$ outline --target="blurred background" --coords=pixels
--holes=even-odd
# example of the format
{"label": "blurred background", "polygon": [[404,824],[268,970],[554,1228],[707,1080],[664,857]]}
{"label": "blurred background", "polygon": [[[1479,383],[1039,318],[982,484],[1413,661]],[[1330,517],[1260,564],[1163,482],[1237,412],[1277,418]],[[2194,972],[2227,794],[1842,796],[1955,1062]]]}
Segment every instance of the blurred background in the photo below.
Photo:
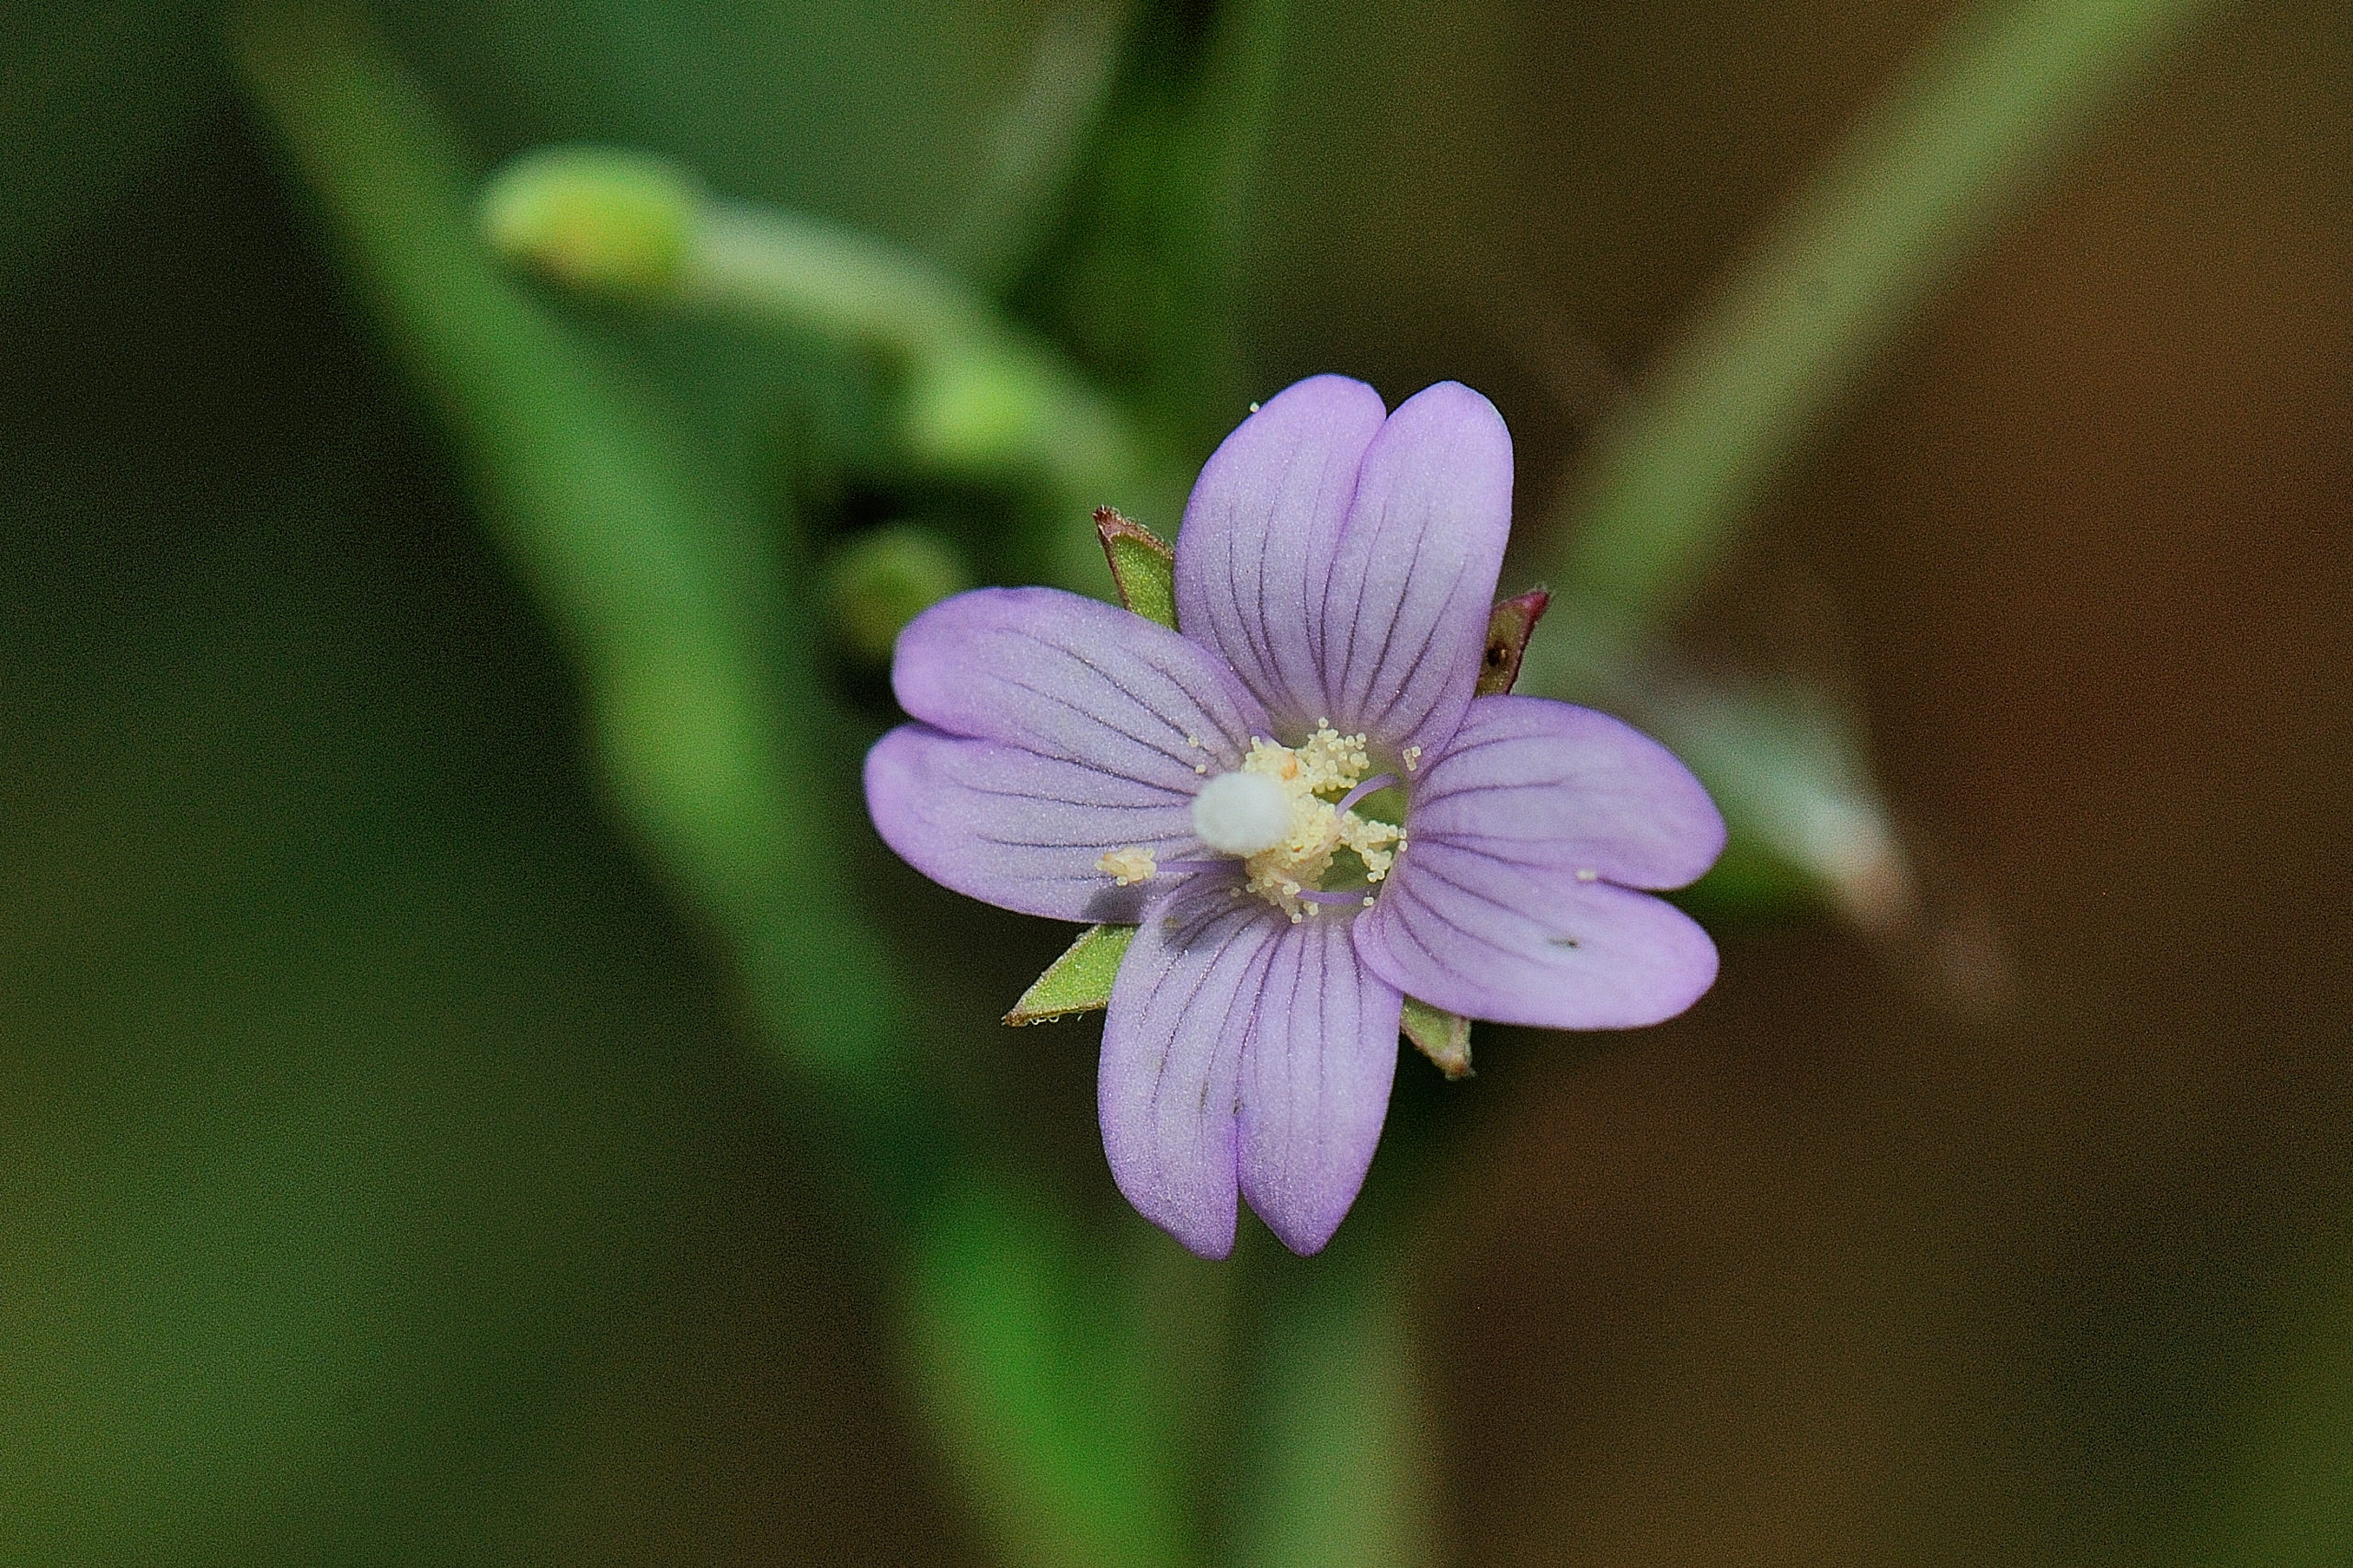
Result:
{"label": "blurred background", "polygon": [[[1284,6],[1270,0],[504,0],[327,9],[16,1],[0,38],[0,1556],[26,1563],[2322,1563],[2353,1560],[2353,14],[2341,5],[1645,0]],[[1722,946],[1722,979],[1686,1017],[1628,1036],[1478,1028],[1461,1083],[1408,1053],[1367,1195],[1329,1254],[1302,1262],[1254,1229],[1230,1266],[1199,1265],[1124,1210],[1096,1140],[1092,1019],[1014,1032],[996,1021],[1071,933],[956,899],[891,860],[857,804],[857,761],[893,715],[879,653],[913,608],[970,582],[1093,582],[1086,509],[1111,501],[1171,536],[1186,483],[1249,401],[1325,369],[1404,395],[1443,378],[1485,391],[1513,426],[1519,465],[1511,589],[1554,585],[1528,687],[1613,704],[1677,744],[1719,790],[1742,846],[1692,897]],[[516,155],[578,143],[649,153],[650,205],[485,244],[482,182]]]}

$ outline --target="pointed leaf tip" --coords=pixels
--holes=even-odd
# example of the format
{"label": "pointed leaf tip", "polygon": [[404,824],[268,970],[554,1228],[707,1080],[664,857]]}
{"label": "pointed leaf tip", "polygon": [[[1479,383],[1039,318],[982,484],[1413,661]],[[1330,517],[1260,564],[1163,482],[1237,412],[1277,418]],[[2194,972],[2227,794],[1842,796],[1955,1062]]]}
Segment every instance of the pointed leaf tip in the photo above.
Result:
{"label": "pointed leaf tip", "polygon": [[1477,697],[1509,694],[1517,679],[1529,638],[1549,604],[1550,591],[1540,587],[1498,602],[1492,610],[1483,658],[1475,687]]}
{"label": "pointed leaf tip", "polygon": [[1124,608],[1174,630],[1177,624],[1174,590],[1175,550],[1142,525],[1131,520],[1111,506],[1102,506],[1095,512],[1096,526]]}
{"label": "pointed leaf tip", "polygon": [[1137,929],[1134,926],[1097,925],[1087,928],[1034,983],[1002,1020],[1007,1026],[1018,1027],[1053,1020],[1106,1007],[1118,970]]}

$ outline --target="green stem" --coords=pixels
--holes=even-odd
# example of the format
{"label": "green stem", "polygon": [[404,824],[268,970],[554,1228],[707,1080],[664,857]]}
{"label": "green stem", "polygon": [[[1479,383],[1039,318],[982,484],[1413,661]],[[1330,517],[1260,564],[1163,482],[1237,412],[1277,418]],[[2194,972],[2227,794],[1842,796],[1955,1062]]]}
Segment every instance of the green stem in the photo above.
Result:
{"label": "green stem", "polygon": [[1371,1563],[1407,1568],[1437,1562],[1434,1484],[1443,1470],[1426,1406],[1415,1339],[1395,1279],[1360,1262],[1324,1264],[1309,1287],[1279,1304],[1268,1324],[1256,1381],[1256,1420],[1237,1558],[1245,1568],[1345,1568]]}
{"label": "green stem", "polygon": [[2058,160],[2094,115],[2121,94],[2167,46],[2216,6],[2215,0],[2008,0],[1972,10],[1932,47],[1802,189],[1749,260],[1656,366],[1639,397],[1602,432],[1555,530],[1564,550],[1549,574],[1559,591],[1548,625],[1529,648],[1523,687],[1617,705],[1660,733],[1711,784],[1736,834],[1824,885],[1849,915],[1869,927],[1899,924],[1915,907],[1909,872],[1856,736],[1816,693],[1774,697],[1672,675],[1651,651],[1663,626],[1688,604],[1771,484],[1852,384]]}
{"label": "green stem", "polygon": [[2218,6],[2212,0],[2004,0],[1968,10],[1824,165],[1713,304],[1690,324],[1625,416],[1602,433],[1581,483],[1565,501],[1557,582],[1567,592],[1638,627],[1655,625],[1686,603],[1761,494],[1860,373],[1913,322],[1941,283],[2016,210],[2095,117],[2136,81],[2165,48]]}
{"label": "green stem", "polygon": [[1081,1244],[1001,1176],[910,1079],[904,1042],[918,1014],[888,945],[865,919],[845,858],[855,749],[815,686],[806,608],[777,589],[784,575],[746,484],[699,447],[685,421],[495,267],[474,238],[464,162],[430,104],[353,17],[288,6],[233,16],[229,41],[245,83],[322,205],[335,240],[401,359],[453,434],[501,543],[532,585],[585,673],[605,766],[628,816],[688,894],[733,938],[767,1030],[786,1066],[820,1086],[827,1117],[813,1128],[868,1177],[904,1248],[913,1371],[946,1437],[982,1448],[963,1468],[1006,1542],[1048,1563],[1159,1565],[1181,1562],[1171,1468],[1152,1443],[1121,1439],[1136,1427],[1116,1307],[1087,1295]]}
{"label": "green stem", "polygon": [[906,383],[899,436],[909,459],[934,471],[993,478],[1036,476],[1047,483],[1068,522],[1051,532],[1048,565],[1062,585],[1108,598],[1110,583],[1088,519],[1101,505],[1173,524],[1185,494],[1182,466],[1138,430],[1120,410],[1046,343],[1016,329],[963,284],[912,252],[802,214],[717,200],[704,205],[691,233],[682,299],[766,326],[814,331],[881,352],[904,367]]}

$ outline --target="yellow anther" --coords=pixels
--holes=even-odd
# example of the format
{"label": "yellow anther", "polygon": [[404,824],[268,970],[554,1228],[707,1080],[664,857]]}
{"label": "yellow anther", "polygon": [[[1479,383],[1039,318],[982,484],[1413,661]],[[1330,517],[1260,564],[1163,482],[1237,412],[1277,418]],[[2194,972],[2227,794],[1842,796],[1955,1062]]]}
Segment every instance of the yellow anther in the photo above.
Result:
{"label": "yellow anther", "polygon": [[1244,858],[1248,888],[1299,922],[1313,912],[1314,903],[1301,897],[1306,890],[1320,887],[1336,852],[1344,847],[1355,853],[1366,868],[1369,881],[1379,882],[1389,871],[1404,835],[1394,825],[1339,811],[1331,797],[1343,795],[1359,782],[1371,767],[1365,734],[1341,735],[1324,721],[1299,747],[1289,747],[1261,737],[1254,739],[1241,768],[1275,781],[1290,800],[1290,832],[1282,842]]}
{"label": "yellow anther", "polygon": [[1115,879],[1117,885],[1127,886],[1153,879],[1156,874],[1156,853],[1149,847],[1130,846],[1104,853],[1098,859],[1097,868],[1100,872]]}

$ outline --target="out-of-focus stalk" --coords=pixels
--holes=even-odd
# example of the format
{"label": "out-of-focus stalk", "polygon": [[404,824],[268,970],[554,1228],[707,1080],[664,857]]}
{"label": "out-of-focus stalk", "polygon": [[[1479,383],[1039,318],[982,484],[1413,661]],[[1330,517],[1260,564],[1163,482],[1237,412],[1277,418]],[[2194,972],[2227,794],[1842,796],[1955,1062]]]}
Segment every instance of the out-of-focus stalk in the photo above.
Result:
{"label": "out-of-focus stalk", "polygon": [[1847,139],[1600,433],[1556,523],[1563,551],[1549,576],[1557,597],[1547,626],[1529,649],[1525,688],[1614,703],[1641,719],[1695,764],[1735,827],[1829,887],[1847,914],[1867,926],[1898,922],[1911,907],[1910,874],[1856,739],[1828,703],[1802,694],[1790,700],[1712,687],[1663,669],[1647,650],[1721,559],[1766,490],[1802,449],[1825,414],[2104,109],[2196,22],[2219,7],[2214,0],[2001,0],[1969,8]]}
{"label": "out-of-focus stalk", "polygon": [[767,1010],[795,1024],[782,1038],[797,1066],[833,1078],[872,1081],[892,1051],[904,1000],[881,940],[866,924],[831,914],[842,881],[840,778],[794,762],[844,739],[813,683],[805,610],[777,591],[784,578],[747,485],[733,483],[667,407],[624,381],[602,355],[496,275],[472,235],[461,164],[422,97],[351,22],[322,11],[247,11],[231,32],[238,64],[313,192],[394,350],[455,437],[503,544],[531,583],[583,666],[607,770],[637,827],[696,899],[743,941],[745,973]]}
{"label": "out-of-focus stalk", "polygon": [[962,281],[916,253],[806,213],[721,199],[705,192],[688,170],[642,153],[588,146],[535,151],[500,169],[481,197],[482,230],[499,255],[573,287],[711,312],[773,328],[812,333],[881,354],[904,378],[896,436],[908,460],[938,472],[1044,481],[1072,522],[1051,536],[1050,566],[1063,585],[1108,597],[1109,583],[1087,518],[1103,504],[1172,524],[1186,490],[1182,467],[1050,347],[1010,324]]}
{"label": "out-of-focus stalk", "polygon": [[[813,1131],[866,1176],[907,1285],[911,1364],[944,1434],[985,1447],[961,1466],[1010,1555],[1048,1564],[1181,1564],[1173,1467],[1128,1397],[1137,1359],[1121,1346],[1120,1306],[1091,1289],[1072,1239],[989,1165],[993,1156],[909,1083],[903,1044],[918,1016],[887,943],[868,923],[844,865],[855,757],[814,681],[809,608],[786,596],[747,491],[643,390],[497,269],[476,238],[462,162],[429,104],[355,18],[310,7],[245,9],[230,17],[229,42],[246,85],[321,205],[344,259],[399,356],[459,444],[501,542],[531,584],[587,676],[605,767],[630,819],[682,889],[731,938],[780,1060],[824,1090]],[[640,249],[624,265],[661,267],[659,193],[635,209]]]}
{"label": "out-of-focus stalk", "polygon": [[1760,497],[1862,371],[1910,324],[1940,286],[2043,179],[2093,119],[2132,85],[2175,40],[2218,6],[2218,0],[1998,0],[1966,9],[1821,166],[1706,309],[1689,322],[1621,415],[1601,432],[1560,517],[1565,548],[1556,586],[1647,627],[1685,605]]}
{"label": "out-of-focus stalk", "polygon": [[1446,1558],[1437,1536],[1436,1499],[1445,1467],[1424,1399],[1421,1365],[1395,1269],[1333,1260],[1313,1288],[1281,1302],[1253,1369],[1257,1406],[1245,1472],[1237,1560],[1245,1568],[1348,1568],[1375,1562],[1389,1568],[1425,1568]]}

